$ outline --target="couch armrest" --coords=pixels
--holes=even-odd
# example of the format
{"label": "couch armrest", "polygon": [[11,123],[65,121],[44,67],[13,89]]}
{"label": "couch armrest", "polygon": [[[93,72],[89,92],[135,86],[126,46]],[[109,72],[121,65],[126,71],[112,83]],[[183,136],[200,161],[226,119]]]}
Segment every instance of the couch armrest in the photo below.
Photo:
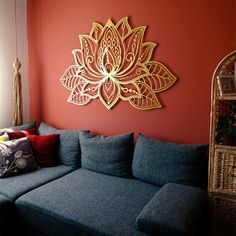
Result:
{"label": "couch armrest", "polygon": [[201,223],[204,217],[204,209],[206,209],[207,197],[205,191],[196,187],[193,187],[185,185],[170,183],[168,183],[161,188],[153,197],[142,210],[136,219],[136,223],[137,229],[146,233],[161,236],[167,236],[198,235],[199,231],[199,227],[202,227]]}

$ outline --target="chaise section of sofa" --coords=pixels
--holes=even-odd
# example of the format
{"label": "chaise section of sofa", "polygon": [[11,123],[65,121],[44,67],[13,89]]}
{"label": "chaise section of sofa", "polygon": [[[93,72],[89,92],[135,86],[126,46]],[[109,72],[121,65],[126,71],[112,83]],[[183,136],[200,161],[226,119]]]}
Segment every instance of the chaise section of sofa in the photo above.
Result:
{"label": "chaise section of sofa", "polygon": [[81,234],[81,232],[94,235],[114,235],[118,236],[129,235],[141,236],[146,234],[139,231],[135,228],[135,222],[137,217],[142,209],[160,188],[157,186],[134,179],[122,178],[99,173],[81,168],[63,177],[34,190],[20,197],[16,202],[18,217],[21,226],[24,225],[24,234],[29,230],[28,235],[30,235],[34,232],[39,232],[43,235],[52,235],[63,236],[68,235],[72,236]]}

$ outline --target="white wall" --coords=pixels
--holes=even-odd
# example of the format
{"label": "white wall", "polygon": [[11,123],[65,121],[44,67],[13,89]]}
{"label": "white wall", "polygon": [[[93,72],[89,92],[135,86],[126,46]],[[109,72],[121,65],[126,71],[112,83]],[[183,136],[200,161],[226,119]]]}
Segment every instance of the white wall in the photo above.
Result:
{"label": "white wall", "polygon": [[[14,26],[15,28],[14,19],[14,0],[0,0],[0,127],[7,127],[11,125],[13,117],[13,80],[14,70],[12,66],[15,56],[15,35]],[[18,57],[20,62],[22,66],[20,70],[22,79],[22,84],[23,102],[24,122],[27,122],[29,119],[29,113],[28,80],[28,67],[27,44],[26,15],[26,0],[16,0],[17,10],[17,19],[18,51]]]}

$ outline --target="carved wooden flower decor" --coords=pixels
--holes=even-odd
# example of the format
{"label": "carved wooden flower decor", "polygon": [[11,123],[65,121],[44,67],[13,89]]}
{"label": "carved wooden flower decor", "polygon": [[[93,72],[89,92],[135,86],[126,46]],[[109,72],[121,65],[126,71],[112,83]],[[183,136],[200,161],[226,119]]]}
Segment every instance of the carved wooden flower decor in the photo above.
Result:
{"label": "carved wooden flower decor", "polygon": [[121,99],[128,102],[137,109],[146,110],[150,109],[161,108],[161,105],[157,97],[157,94],[167,89],[173,85],[177,78],[162,64],[156,61],[151,61],[153,50],[156,44],[152,42],[143,42],[143,37],[147,26],[143,26],[131,29],[126,16],[115,25],[111,20],[108,20],[105,26],[94,22],[92,29],[89,35],[79,35],[81,49],[76,49],[72,51],[76,63],[67,68],[60,80],[63,85],[71,91],[68,102],[78,105],[84,105],[88,103],[93,99],[99,98],[108,110],[111,108]]}

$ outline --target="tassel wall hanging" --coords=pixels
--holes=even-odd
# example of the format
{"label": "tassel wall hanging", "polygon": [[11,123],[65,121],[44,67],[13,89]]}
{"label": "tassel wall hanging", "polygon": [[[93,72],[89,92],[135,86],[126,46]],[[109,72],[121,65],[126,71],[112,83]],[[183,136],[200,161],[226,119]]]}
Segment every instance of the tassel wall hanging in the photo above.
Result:
{"label": "tassel wall hanging", "polygon": [[14,113],[13,118],[12,124],[13,126],[20,125],[23,123],[23,119],[22,98],[22,92],[21,75],[19,71],[20,67],[21,69],[21,64],[18,59],[17,37],[17,24],[16,5],[16,0],[14,0],[14,10],[15,30],[15,55],[16,57],[13,63],[13,67],[15,71],[13,81],[13,115]]}

